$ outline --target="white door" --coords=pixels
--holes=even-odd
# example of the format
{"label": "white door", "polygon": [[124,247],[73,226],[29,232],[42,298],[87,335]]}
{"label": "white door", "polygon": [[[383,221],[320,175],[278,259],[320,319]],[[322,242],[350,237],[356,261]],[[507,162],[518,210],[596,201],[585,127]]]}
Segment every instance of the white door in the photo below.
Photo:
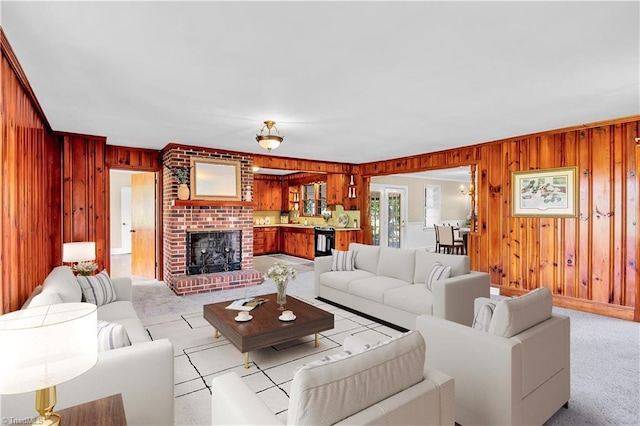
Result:
{"label": "white door", "polygon": [[131,253],[131,187],[122,187],[121,192],[121,254],[126,254]]}
{"label": "white door", "polygon": [[370,214],[372,222],[372,229],[373,233],[372,238],[373,244],[383,246],[395,248],[404,248],[405,244],[404,237],[407,219],[407,188],[403,186],[392,186],[372,184],[370,189],[371,197],[371,210]]}

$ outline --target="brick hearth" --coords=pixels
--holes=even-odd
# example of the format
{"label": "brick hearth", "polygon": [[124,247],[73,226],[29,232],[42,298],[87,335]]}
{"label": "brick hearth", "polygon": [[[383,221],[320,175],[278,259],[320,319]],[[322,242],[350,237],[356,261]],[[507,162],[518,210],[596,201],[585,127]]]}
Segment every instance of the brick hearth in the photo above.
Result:
{"label": "brick hearth", "polygon": [[[163,166],[163,246],[164,254],[163,265],[164,281],[176,294],[183,295],[256,285],[262,283],[262,274],[253,268],[253,207],[242,203],[235,204],[230,200],[226,205],[199,203],[195,205],[183,205],[176,202],[178,185],[168,169]],[[187,230],[240,229],[242,233],[242,253],[241,270],[195,275],[187,275]],[[191,156],[217,159],[241,161],[241,185],[243,197],[247,193],[252,193],[253,184],[252,163],[251,157],[213,151],[198,150],[177,146],[172,146],[163,152],[163,164],[174,166],[189,166]]]}

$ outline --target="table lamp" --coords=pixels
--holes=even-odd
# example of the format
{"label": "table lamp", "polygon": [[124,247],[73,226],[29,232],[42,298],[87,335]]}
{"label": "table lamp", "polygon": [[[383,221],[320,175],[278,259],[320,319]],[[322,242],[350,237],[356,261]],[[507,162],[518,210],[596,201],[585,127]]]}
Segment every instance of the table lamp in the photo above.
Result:
{"label": "table lamp", "polygon": [[72,269],[81,275],[89,275],[97,269],[98,265],[92,261],[96,258],[96,242],[70,242],[63,244],[63,263],[74,263]]}
{"label": "table lamp", "polygon": [[23,309],[0,316],[0,394],[15,394],[36,391],[36,409],[39,414],[33,424],[42,425],[58,425],[61,417],[52,411],[57,401],[56,392],[56,385],[72,379],[91,369],[97,363],[97,306],[89,303],[60,303],[51,305]]}

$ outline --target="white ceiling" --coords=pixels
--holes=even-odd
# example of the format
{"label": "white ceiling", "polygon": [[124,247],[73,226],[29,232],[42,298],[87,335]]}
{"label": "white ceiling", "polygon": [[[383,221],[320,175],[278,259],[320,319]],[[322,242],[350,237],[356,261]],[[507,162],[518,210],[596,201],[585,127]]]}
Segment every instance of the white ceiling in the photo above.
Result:
{"label": "white ceiling", "polygon": [[54,130],[106,136],[108,144],[162,149],[169,142],[265,154],[254,139],[264,120],[275,120],[286,141],[272,155],[354,163],[374,161],[440,150],[640,113],[639,85],[640,15],[638,2],[517,2],[362,2],[245,2],[202,1],[198,2],[1,2],[1,23]]}

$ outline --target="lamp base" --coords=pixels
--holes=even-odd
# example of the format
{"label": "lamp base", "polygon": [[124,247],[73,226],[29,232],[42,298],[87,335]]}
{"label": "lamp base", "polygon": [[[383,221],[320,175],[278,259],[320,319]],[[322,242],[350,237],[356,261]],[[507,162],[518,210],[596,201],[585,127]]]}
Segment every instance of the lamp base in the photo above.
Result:
{"label": "lamp base", "polygon": [[33,425],[56,426],[60,425],[61,418],[58,414],[54,413],[53,410],[57,401],[56,386],[52,386],[44,389],[40,389],[36,391],[36,400],[35,407],[39,414],[39,416],[34,421]]}
{"label": "lamp base", "polygon": [[46,418],[42,416],[38,416],[32,424],[32,426],[59,426],[61,421],[61,417],[57,414],[55,413],[51,413],[48,418]]}

